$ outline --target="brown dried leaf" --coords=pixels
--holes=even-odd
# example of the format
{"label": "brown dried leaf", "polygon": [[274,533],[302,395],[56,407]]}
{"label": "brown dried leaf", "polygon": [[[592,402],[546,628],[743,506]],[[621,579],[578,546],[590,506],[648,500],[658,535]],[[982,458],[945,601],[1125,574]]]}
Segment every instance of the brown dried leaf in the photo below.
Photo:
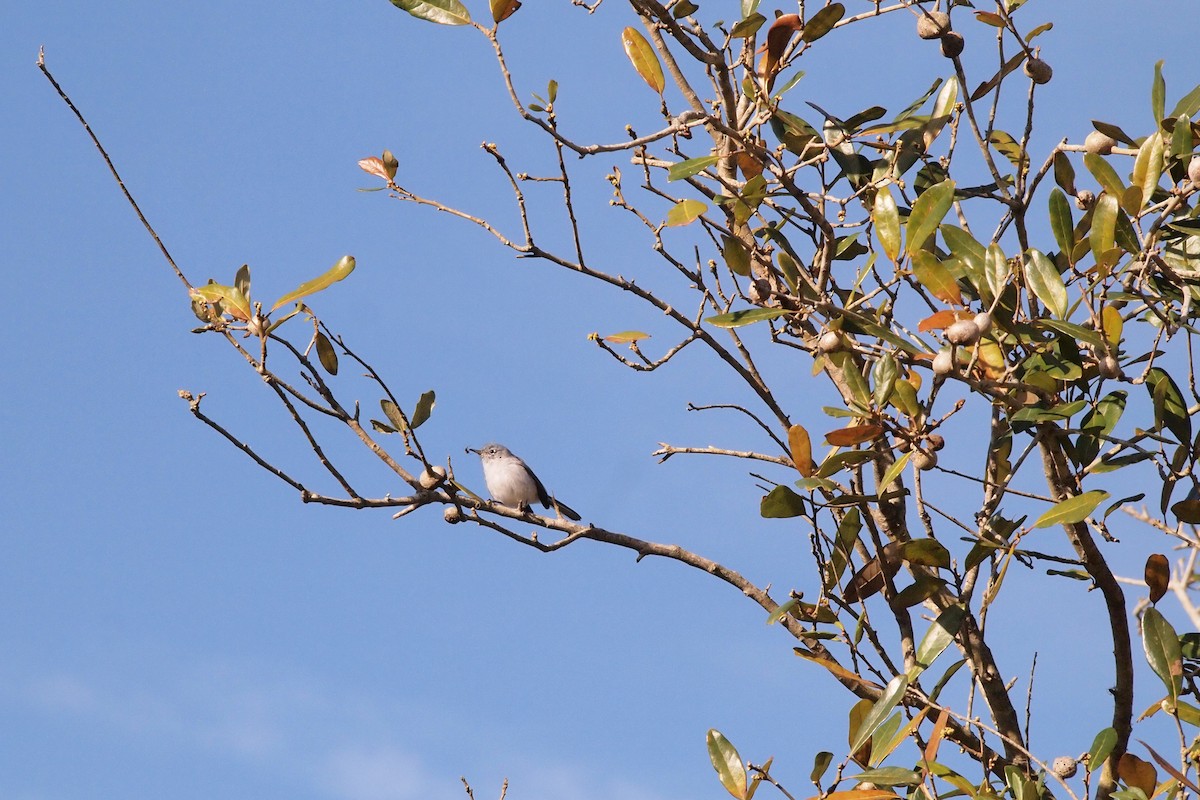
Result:
{"label": "brown dried leaf", "polygon": [[779,17],[773,22],[768,30],[764,56],[760,64],[760,78],[764,81],[769,83],[777,70],[784,51],[794,34],[803,28],[803,22],[797,14],[786,14]]}
{"label": "brown dried leaf", "polygon": [[1147,797],[1152,796],[1157,783],[1157,771],[1152,764],[1129,753],[1125,753],[1120,757],[1117,770],[1119,778],[1129,786],[1141,789]]}
{"label": "brown dried leaf", "polygon": [[491,0],[490,5],[494,22],[498,24],[508,18],[520,8],[522,4],[519,0]]}
{"label": "brown dried leaf", "polygon": [[1150,600],[1154,604],[1165,595],[1169,584],[1170,574],[1169,562],[1165,555],[1156,553],[1149,556],[1146,560],[1144,574],[1146,583],[1150,591]]}

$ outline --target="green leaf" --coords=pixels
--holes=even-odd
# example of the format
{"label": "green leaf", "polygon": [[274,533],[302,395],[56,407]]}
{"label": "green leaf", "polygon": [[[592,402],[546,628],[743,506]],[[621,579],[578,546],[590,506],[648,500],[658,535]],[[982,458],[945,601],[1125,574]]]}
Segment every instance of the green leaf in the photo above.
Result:
{"label": "green leaf", "polygon": [[1131,177],[1131,189],[1138,189],[1138,196],[1125,206],[1126,212],[1137,217],[1143,204],[1150,202],[1162,174],[1164,145],[1162,137],[1156,132],[1147,137],[1139,149]]}
{"label": "green leaf", "polygon": [[1159,367],[1153,367],[1147,373],[1145,383],[1153,401],[1155,424],[1155,431],[1165,427],[1182,443],[1190,443],[1192,426],[1185,401],[1179,387],[1168,373]]}
{"label": "green leaf", "polygon": [[950,568],[950,555],[946,547],[934,538],[918,538],[903,543],[900,549],[900,557],[904,562],[916,565],[937,568]]}
{"label": "green leaf", "polygon": [[472,22],[468,11],[459,0],[391,0],[393,5],[420,19],[444,25],[464,25]]}
{"label": "green leaf", "polygon": [[1068,305],[1066,288],[1062,278],[1054,264],[1049,258],[1036,249],[1031,249],[1026,253],[1025,266],[1025,275],[1028,286],[1037,298],[1059,319],[1065,319]]}
{"label": "green leaf", "polygon": [[1173,159],[1185,159],[1191,154],[1193,146],[1192,126],[1188,117],[1181,116],[1175,119],[1171,138],[1170,155]]}
{"label": "green leaf", "polygon": [[747,276],[751,275],[750,260],[750,254],[747,248],[738,238],[727,235],[722,235],[722,255],[727,265],[736,275]]}
{"label": "green leaf", "polygon": [[774,487],[760,502],[760,515],[764,518],[792,518],[804,515],[806,508],[805,500],[799,495],[788,487],[783,485]]}
{"label": "green leaf", "polygon": [[1084,164],[1103,188],[1116,199],[1123,196],[1125,187],[1121,179],[1113,168],[1102,156],[1092,153],[1084,153]]}
{"label": "green leaf", "polygon": [[853,781],[867,781],[878,786],[892,787],[897,786],[913,786],[922,783],[922,773],[907,768],[895,766],[872,769],[854,776]]}
{"label": "green leaf", "polygon": [[962,604],[954,604],[942,611],[932,624],[919,644],[915,658],[917,665],[907,676],[914,681],[919,674],[930,666],[953,641],[961,627],[967,611]]}
{"label": "green leaf", "polygon": [[859,726],[851,743],[850,752],[855,753],[866,744],[903,698],[909,683],[907,676],[903,675],[897,675],[888,684],[880,698],[876,701]]}
{"label": "green leaf", "polygon": [[661,95],[665,88],[665,81],[663,71],[657,56],[652,47],[642,34],[633,27],[625,27],[622,32],[622,44],[629,59],[637,72],[650,87]]}
{"label": "green leaf", "polygon": [[766,17],[759,13],[755,12],[744,18],[734,25],[730,32],[731,38],[748,38],[754,35],[766,21]]}
{"label": "green leaf", "polygon": [[1049,204],[1050,222],[1057,243],[1061,252],[1069,257],[1074,245],[1074,223],[1070,205],[1061,189],[1056,188],[1050,193]]}
{"label": "green leaf", "polygon": [[1172,111],[1169,116],[1174,117],[1186,116],[1190,119],[1193,116],[1200,110],[1200,84],[1194,88],[1178,102]]}
{"label": "green leaf", "polygon": [[691,177],[714,165],[719,161],[719,157],[710,155],[686,160],[672,165],[668,170],[668,181],[675,181]]}
{"label": "green leaf", "polygon": [[929,188],[914,201],[906,227],[906,249],[909,255],[920,250],[929,236],[933,234],[952,205],[955,183],[948,179]]}
{"label": "green leaf", "polygon": [[711,728],[707,734],[707,748],[713,765],[722,784],[731,795],[738,800],[744,800],[748,788],[746,770],[743,762],[735,747],[717,730]]}
{"label": "green leaf", "polygon": [[1089,772],[1099,769],[1113,751],[1118,739],[1116,730],[1110,727],[1101,730],[1096,736],[1089,750],[1089,758],[1084,762]]}
{"label": "green leaf", "polygon": [[1068,194],[1073,196],[1077,194],[1077,190],[1075,184],[1075,172],[1070,160],[1064,152],[1060,151],[1055,153],[1054,158],[1053,167],[1055,182]]}
{"label": "green leaf", "polygon": [[835,2],[822,8],[804,24],[801,34],[801,39],[806,42],[811,42],[815,41],[828,33],[844,15],[845,9],[842,3]]}
{"label": "green leaf", "polygon": [[411,428],[415,429],[428,420],[435,405],[435,392],[431,390],[423,393],[420,397],[414,409],[410,424]]}
{"label": "green leaf", "polygon": [[[903,471],[911,457],[912,451],[910,450],[894,462],[880,480],[877,491],[882,494]],[[911,385],[907,381],[897,382],[897,387],[902,383],[908,385],[911,390]]]}
{"label": "green leaf", "polygon": [[871,377],[873,385],[872,398],[876,406],[881,409],[885,407],[892,393],[899,374],[899,367],[892,353],[886,352],[873,364]]}
{"label": "green leaf", "polygon": [[1089,236],[1089,241],[1093,256],[1098,262],[1103,261],[1105,255],[1115,247],[1115,233],[1118,209],[1118,202],[1115,196],[1106,193],[1097,198],[1092,214],[1092,224]]}
{"label": "green leaf", "polygon": [[833,758],[833,753],[826,751],[820,751],[814,758],[813,768],[810,773],[810,781],[814,783],[818,783],[832,762]]}
{"label": "green leaf", "polygon": [[1142,620],[1144,650],[1149,664],[1155,673],[1165,685],[1172,703],[1176,702],[1182,689],[1182,658],[1178,635],[1170,624],[1157,609],[1150,607],[1144,612]]}
{"label": "green leaf", "polygon": [[356,263],[352,256],[347,255],[342,257],[334,266],[320,276],[302,284],[296,289],[277,300],[270,310],[273,311],[283,306],[324,290],[334,283],[343,280],[355,269]]}
{"label": "green leaf", "polygon": [[387,398],[380,400],[380,406],[391,425],[397,431],[407,431],[409,426],[402,412],[394,402]]}
{"label": "green leaf", "polygon": [[676,204],[667,214],[666,225],[671,227],[684,226],[693,222],[708,210],[708,206],[703,201],[692,199],[686,199]]}
{"label": "green leaf", "polygon": [[736,311],[709,317],[704,320],[708,323],[722,328],[735,328],[761,321],[777,318],[788,313],[785,309],[777,308],[756,308]]}
{"label": "green leaf", "polygon": [[888,187],[884,186],[877,193],[872,213],[875,231],[886,256],[892,261],[896,262],[900,253],[901,239],[900,225],[897,205]]}
{"label": "green leaf", "polygon": [[956,304],[962,304],[961,291],[954,277],[946,267],[939,261],[935,255],[925,250],[917,250],[911,254],[913,275],[924,286],[937,298],[946,302]]}
{"label": "green leaf", "polygon": [[1093,490],[1066,499],[1057,503],[1034,522],[1033,528],[1044,528],[1061,524],[1066,525],[1080,522],[1087,518],[1098,505],[1110,496],[1107,491]]}
{"label": "green leaf", "polygon": [[1162,74],[1163,61],[1159,60],[1155,65],[1154,70],[1154,75],[1152,83],[1151,100],[1153,122],[1156,128],[1160,125],[1165,115],[1165,81]]}

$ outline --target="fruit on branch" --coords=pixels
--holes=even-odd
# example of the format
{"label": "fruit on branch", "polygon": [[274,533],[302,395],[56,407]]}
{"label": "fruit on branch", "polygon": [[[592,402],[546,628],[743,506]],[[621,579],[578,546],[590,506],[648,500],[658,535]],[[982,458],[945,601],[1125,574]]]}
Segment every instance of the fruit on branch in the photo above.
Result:
{"label": "fruit on branch", "polygon": [[935,375],[942,376],[950,374],[955,369],[954,358],[952,352],[948,347],[939,351],[932,361],[932,369]]}
{"label": "fruit on branch", "polygon": [[969,346],[974,344],[978,341],[981,331],[979,326],[972,320],[960,320],[950,325],[946,330],[946,338],[952,345],[959,346]]}
{"label": "fruit on branch", "polygon": [[460,509],[455,506],[446,506],[443,512],[443,516],[445,521],[450,524],[454,524],[462,521],[462,515]]}
{"label": "fruit on branch", "polygon": [[992,318],[990,313],[986,312],[979,312],[973,319],[974,324],[978,327],[981,335],[986,333],[991,330],[992,324]]}
{"label": "fruit on branch", "polygon": [[1086,137],[1084,143],[1084,147],[1087,152],[1098,155],[1106,155],[1110,153],[1117,143],[1114,138],[1099,131],[1092,131]]}
{"label": "fruit on branch", "polygon": [[1100,375],[1107,379],[1116,379],[1122,377],[1122,371],[1118,361],[1112,354],[1106,354],[1098,358],[1097,363],[1097,368]]}
{"label": "fruit on branch", "polygon": [[828,331],[822,335],[818,341],[817,348],[822,354],[826,354],[834,352],[842,348],[843,342],[839,334],[834,331]]}
{"label": "fruit on branch", "polygon": [[1080,190],[1076,196],[1076,206],[1081,210],[1085,211],[1089,209],[1094,205],[1095,199],[1094,193],[1087,189],[1083,190]]}
{"label": "fruit on branch", "polygon": [[918,449],[913,452],[912,460],[917,469],[923,471],[927,471],[933,469],[937,464],[937,456],[934,452],[922,449]]}
{"label": "fruit on branch", "polygon": [[961,34],[954,32],[948,32],[941,37],[940,41],[942,55],[947,58],[954,58],[963,52],[965,45],[965,41]]}
{"label": "fruit on branch", "polygon": [[419,478],[419,483],[421,487],[427,490],[432,490],[439,486],[445,481],[446,475],[446,470],[440,466],[433,466],[424,470]]}
{"label": "fruit on branch", "polygon": [[917,33],[920,38],[928,40],[940,38],[951,31],[949,14],[939,11],[923,11],[919,16],[917,22]]}
{"label": "fruit on branch", "polygon": [[1047,83],[1052,79],[1053,71],[1048,63],[1036,57],[1031,57],[1025,61],[1023,68],[1024,73],[1036,84],[1042,85]]}
{"label": "fruit on branch", "polygon": [[932,433],[926,438],[930,449],[933,451],[939,451],[945,447],[945,440],[943,436],[936,433]]}
{"label": "fruit on branch", "polygon": [[1187,173],[1189,180],[1194,184],[1192,185],[1200,186],[1200,156],[1194,156],[1188,164]]}

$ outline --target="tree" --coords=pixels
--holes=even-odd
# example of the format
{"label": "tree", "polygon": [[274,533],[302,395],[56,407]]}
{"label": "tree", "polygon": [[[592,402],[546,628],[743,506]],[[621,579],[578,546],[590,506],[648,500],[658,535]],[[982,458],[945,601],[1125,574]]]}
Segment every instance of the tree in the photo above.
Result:
{"label": "tree", "polygon": [[[520,4],[492,2],[493,28],[478,23],[455,1],[395,3],[434,22],[468,25],[491,44],[516,110],[543,135],[559,166],[549,178],[525,175],[494,146],[487,150],[512,186],[517,232],[405,187],[398,160],[387,152],[360,163],[400,200],[454,214],[512,250],[616,287],[677,323],[681,337],[652,356],[640,331],[596,335],[596,346],[633,370],[654,370],[696,345],[745,388],[747,401],[733,408],[760,427],[763,438],[732,449],[664,444],[658,455],[713,454],[763,463],[764,517],[788,519],[811,544],[818,597],[782,596],[699,554],[645,538],[493,504],[423,450],[417,431],[434,411],[432,391],[411,402],[394,394],[361,354],[301,302],[352,272],[352,258],[267,307],[253,302],[247,268],[228,283],[189,287],[203,333],[223,337],[268,384],[343,493],[319,495],[202,412],[200,397],[185,397],[195,415],[313,503],[398,509],[397,517],[440,504],[448,521],[479,524],[528,546],[548,552],[585,539],[684,562],[737,587],[798,641],[797,653],[827,670],[859,699],[851,712],[851,753],[875,787],[925,786],[977,795],[1061,792],[1153,794],[1152,766],[1130,753],[1135,661],[1129,612],[1106,546],[1108,515],[1142,497],[1120,493],[1114,474],[1153,486],[1157,511],[1137,511],[1151,525],[1191,547],[1198,518],[1192,419],[1199,407],[1190,355],[1197,247],[1191,202],[1197,91],[1184,95],[1169,112],[1160,68],[1151,83],[1155,127],[1136,138],[1101,122],[1086,143],[1033,152],[1034,100],[1052,73],[1033,43],[1046,26],[1028,23],[1020,2],[981,12],[952,11],[969,42],[937,11],[907,2],[853,14],[837,3],[768,19],[749,1],[733,26],[712,23],[692,3],[629,2],[633,15],[620,41],[637,75],[662,99],[662,126],[611,145],[580,141],[562,132],[554,82],[532,102],[522,101],[500,45],[505,21]],[[987,635],[986,620],[1016,564],[1049,566],[1049,580],[1076,577],[1099,589],[1112,637],[1096,654],[1113,653],[1114,692],[1100,700],[1112,707],[1112,727],[1101,732],[1074,784],[1071,765],[1031,752],[1016,697]],[[877,106],[852,114],[791,99],[804,59],[861,23],[913,28],[946,55],[947,77],[891,119]],[[655,289],[598,266],[580,229],[576,159],[614,156],[631,157],[635,187],[618,168],[608,174],[615,205],[643,227],[650,249],[678,278]],[[1193,638],[1179,637],[1162,613],[1142,613],[1143,647],[1166,692],[1164,712],[1193,727],[1200,716],[1188,699]],[[406,497],[364,497],[346,477],[313,419],[338,423],[412,489]],[[781,395],[760,364],[777,359],[814,368],[834,389],[840,428]],[[772,776],[766,763],[747,774],[731,744],[714,732],[709,743],[724,784],[738,797]],[[561,191],[568,245],[549,247],[527,187],[548,181]],[[374,421],[340,391],[336,374],[347,359],[368,372],[383,398]],[[956,425],[974,429],[988,456],[981,471],[967,472],[938,463],[961,445],[943,433]],[[981,30],[996,37],[996,71],[969,77],[963,47],[985,47]],[[1189,787],[1192,737],[1182,734],[1179,765],[1149,753],[1180,786]],[[1146,582],[1156,602],[1168,587],[1164,557],[1148,560]],[[1027,538],[1042,528],[1063,529],[1063,546],[1030,545]],[[939,754],[942,739],[956,744],[979,769]],[[896,769],[911,738],[925,758]],[[1192,571],[1189,561],[1174,582],[1186,599]],[[520,533],[530,522],[552,534],[549,542]],[[983,700],[991,720],[974,719],[975,698]],[[819,433],[831,447],[824,457],[813,449]],[[1025,101],[1002,103],[1014,85]]]}

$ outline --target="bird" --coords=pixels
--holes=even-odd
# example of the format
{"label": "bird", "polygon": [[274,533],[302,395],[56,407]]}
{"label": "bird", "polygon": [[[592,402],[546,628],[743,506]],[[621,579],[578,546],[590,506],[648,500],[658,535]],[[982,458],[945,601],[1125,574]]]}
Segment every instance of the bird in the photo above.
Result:
{"label": "bird", "polygon": [[554,508],[564,516],[574,521],[580,520],[581,516],[571,508],[550,496],[542,483],[525,462],[501,444],[489,443],[479,449],[467,448],[467,452],[473,452],[480,456],[486,485],[493,499],[504,505],[528,511],[534,502],[539,502],[547,509]]}

